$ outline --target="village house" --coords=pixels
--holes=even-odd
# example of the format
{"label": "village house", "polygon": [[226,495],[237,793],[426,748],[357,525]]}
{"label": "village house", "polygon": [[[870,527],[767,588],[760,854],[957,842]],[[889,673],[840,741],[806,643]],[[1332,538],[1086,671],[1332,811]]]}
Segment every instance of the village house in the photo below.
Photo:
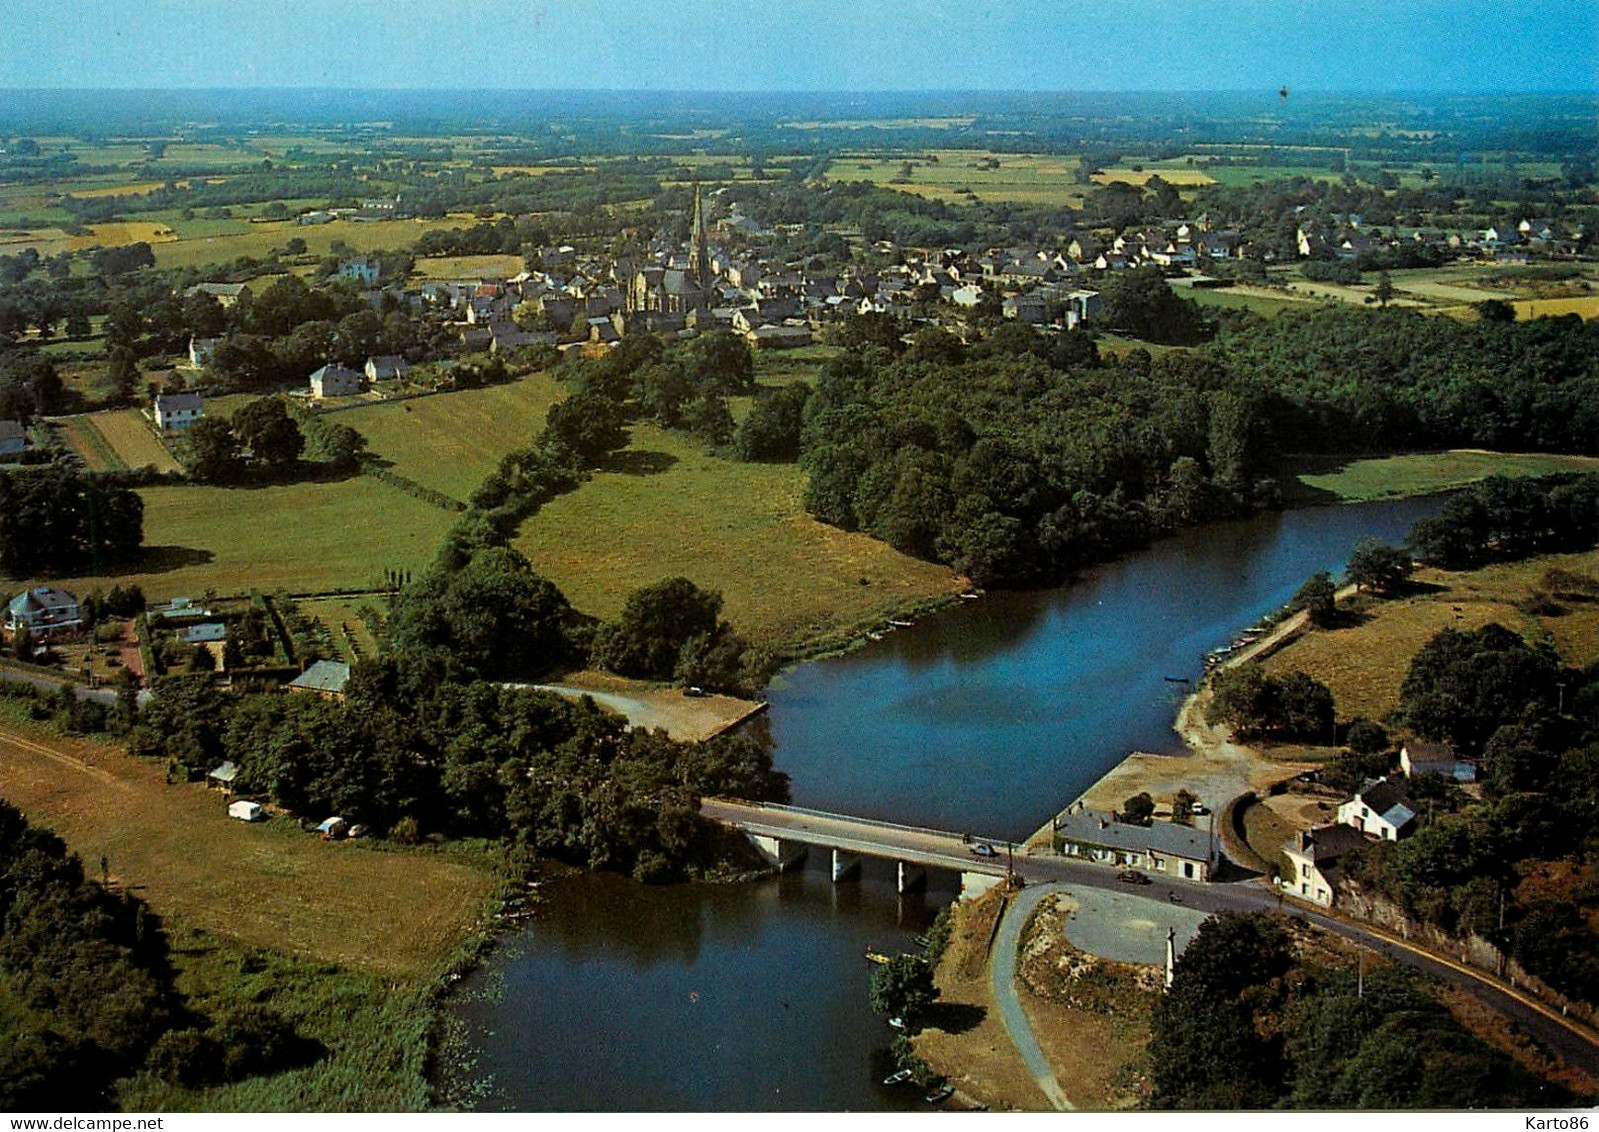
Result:
{"label": "village house", "polygon": [[338,270],[338,277],[346,279],[350,279],[369,284],[376,283],[381,273],[381,268],[377,259],[366,257],[358,257],[341,261]]}
{"label": "village house", "polygon": [[82,624],[78,602],[75,595],[67,591],[47,586],[40,586],[25,591],[12,599],[8,604],[4,629],[13,636],[25,627],[33,637],[40,638],[76,631]]}
{"label": "village house", "polygon": [[198,295],[208,295],[216,299],[224,309],[233,306],[245,289],[245,283],[216,283],[204,282],[191,287],[185,292],[186,298]]}
{"label": "village house", "polygon": [[1332,907],[1341,861],[1347,853],[1368,843],[1365,835],[1350,825],[1334,824],[1300,832],[1281,848],[1291,870],[1290,875],[1278,879],[1282,890],[1325,907]]}
{"label": "village house", "polygon": [[363,387],[364,375],[337,363],[329,363],[313,372],[309,378],[309,385],[312,396],[319,399],[330,397],[354,395],[360,392]]}
{"label": "village house", "polygon": [[1178,823],[1157,820],[1147,826],[1115,821],[1114,815],[1085,810],[1080,810],[1056,816],[1053,838],[1057,853],[1116,867],[1140,869],[1179,879],[1208,881],[1219,860],[1214,838],[1209,833]]}
{"label": "village house", "polygon": [[1351,799],[1341,804],[1337,812],[1337,821],[1383,840],[1397,840],[1414,832],[1418,811],[1406,793],[1402,782],[1395,777],[1367,780]]}
{"label": "village house", "polygon": [[189,364],[191,368],[199,369],[210,363],[221,340],[217,337],[200,338],[191,336],[188,348]]}
{"label": "village house", "polygon": [[349,679],[351,670],[350,665],[337,661],[318,660],[287,685],[291,692],[314,694],[324,699],[340,701],[344,700],[344,689]]}
{"label": "village house", "polygon": [[184,432],[204,416],[203,396],[195,391],[157,395],[154,404],[154,414],[157,428],[164,432]]}
{"label": "village house", "polygon": [[369,382],[374,382],[401,378],[408,372],[410,367],[403,357],[391,355],[369,357],[364,368],[365,376]]}

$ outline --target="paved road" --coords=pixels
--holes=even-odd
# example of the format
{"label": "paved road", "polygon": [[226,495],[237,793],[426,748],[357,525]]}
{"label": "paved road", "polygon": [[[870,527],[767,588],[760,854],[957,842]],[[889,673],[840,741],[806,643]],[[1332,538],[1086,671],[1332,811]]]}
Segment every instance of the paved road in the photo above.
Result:
{"label": "paved road", "polygon": [[[1035,856],[1014,855],[1014,873],[1028,886],[1059,884],[1126,892],[1151,901],[1174,903],[1205,913],[1281,910],[1419,968],[1467,992],[1591,1074],[1599,1074],[1599,1035],[1528,995],[1473,969],[1409,944],[1363,924],[1351,922],[1293,902],[1284,903],[1274,889],[1259,881],[1222,884],[1160,880],[1134,889],[1118,881],[1114,869],[1045,852]],[[1008,845],[999,839],[991,842],[998,854],[992,858],[977,857],[960,834],[910,827],[786,807],[707,799],[702,804],[702,814],[752,832],[952,870],[1004,875]]]}
{"label": "paved road", "polygon": [[991,987],[1003,1024],[1029,1072],[1045,1096],[1057,1111],[1075,1111],[1076,1107],[1067,1098],[1036,1039],[1016,993],[1016,971],[1021,932],[1039,899],[1066,889],[1057,883],[1024,888],[1012,898],[1004,911],[995,941],[990,966]]}
{"label": "paved road", "polygon": [[[13,682],[29,684],[43,691],[53,692],[70,681],[64,678],[56,678],[16,669],[0,668],[0,679]],[[116,695],[114,689],[104,688],[91,689],[78,684],[74,684],[75,693],[79,699],[87,700],[115,707]]]}

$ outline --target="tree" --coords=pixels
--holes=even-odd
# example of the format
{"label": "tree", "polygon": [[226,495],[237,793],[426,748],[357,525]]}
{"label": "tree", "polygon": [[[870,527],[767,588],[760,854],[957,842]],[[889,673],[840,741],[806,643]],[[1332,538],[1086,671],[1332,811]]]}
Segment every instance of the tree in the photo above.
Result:
{"label": "tree", "polygon": [[912,954],[901,954],[890,958],[887,963],[878,965],[872,973],[869,989],[869,1001],[873,1011],[885,1018],[899,1018],[908,1025],[937,999],[938,991],[934,984],[932,970],[924,957]]}
{"label": "tree", "polygon": [[609,453],[625,446],[629,440],[621,408],[615,401],[593,392],[583,391],[551,406],[547,414],[545,440],[572,454],[585,467],[597,467]]}
{"label": "tree", "polygon": [[1347,568],[1346,581],[1357,586],[1362,591],[1381,593],[1393,593],[1401,587],[1413,571],[1413,563],[1408,554],[1402,549],[1371,538],[1364,538],[1355,546]]}
{"label": "tree", "polygon": [[778,389],[762,389],[757,396],[748,416],[737,434],[737,452],[740,459],[746,461],[791,462],[798,458],[805,405],[811,393],[810,385],[800,382]]}
{"label": "tree", "polygon": [[1394,296],[1394,287],[1388,272],[1384,270],[1379,273],[1378,281],[1375,287],[1374,294],[1380,306],[1385,309]]}
{"label": "tree", "polygon": [[1124,800],[1120,819],[1129,824],[1148,825],[1152,820],[1155,808],[1152,796],[1147,792],[1141,792]]}
{"label": "tree", "polygon": [[230,423],[222,417],[204,417],[192,425],[185,435],[185,464],[189,475],[199,483],[224,484],[234,482],[238,479],[243,466],[238,437]]}
{"label": "tree", "polygon": [[1336,618],[1335,588],[1330,573],[1320,570],[1303,584],[1289,602],[1289,609],[1306,611],[1312,623],[1319,627],[1325,627],[1333,623]]}
{"label": "tree", "polygon": [[604,625],[596,635],[593,649],[595,662],[623,675],[652,679],[669,679],[676,669],[684,646],[697,636],[717,634],[722,600],[720,593],[701,590],[686,578],[676,577],[635,590],[627,598],[619,618]]}
{"label": "tree", "polygon": [[282,398],[268,397],[249,403],[233,415],[232,423],[241,443],[249,449],[253,460],[271,469],[280,469],[293,466],[298,460],[306,442],[298,425],[288,413],[286,404]]}

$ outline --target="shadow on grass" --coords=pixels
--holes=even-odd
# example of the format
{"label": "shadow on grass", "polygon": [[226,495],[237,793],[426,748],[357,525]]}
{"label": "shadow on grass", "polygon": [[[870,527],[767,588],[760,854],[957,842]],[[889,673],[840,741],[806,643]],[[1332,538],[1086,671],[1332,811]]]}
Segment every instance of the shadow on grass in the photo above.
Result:
{"label": "shadow on grass", "polygon": [[923,1027],[936,1028],[950,1034],[966,1033],[980,1025],[986,1016],[986,1009],[976,1005],[942,1002],[936,1002],[925,1009],[920,1020]]}
{"label": "shadow on grass", "polygon": [[607,458],[603,466],[604,471],[636,476],[655,475],[663,473],[679,462],[677,457],[668,453],[651,451],[624,450],[612,454]]}
{"label": "shadow on grass", "polygon": [[136,560],[121,564],[107,571],[108,576],[115,577],[131,574],[164,573],[188,567],[210,564],[216,558],[212,551],[200,548],[177,546],[147,546]]}

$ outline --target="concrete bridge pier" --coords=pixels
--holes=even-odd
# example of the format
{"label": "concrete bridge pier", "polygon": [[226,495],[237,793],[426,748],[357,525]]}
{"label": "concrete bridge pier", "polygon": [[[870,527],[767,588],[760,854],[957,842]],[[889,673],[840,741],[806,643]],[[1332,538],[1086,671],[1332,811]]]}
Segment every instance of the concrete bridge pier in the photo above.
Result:
{"label": "concrete bridge pier", "polygon": [[807,852],[807,847],[804,843],[787,841],[771,836],[755,834],[747,834],[748,839],[764,859],[782,871],[786,871],[803,861]]}
{"label": "concrete bridge pier", "polygon": [[900,860],[897,864],[897,891],[901,894],[924,889],[926,885],[926,872],[924,868]]}
{"label": "concrete bridge pier", "polygon": [[833,882],[838,883],[859,875],[861,860],[859,855],[851,854],[835,848],[832,852],[832,868],[831,873]]}
{"label": "concrete bridge pier", "polygon": [[960,899],[964,900],[973,899],[982,895],[1002,883],[1003,877],[983,873],[969,872],[962,872],[961,877]]}

